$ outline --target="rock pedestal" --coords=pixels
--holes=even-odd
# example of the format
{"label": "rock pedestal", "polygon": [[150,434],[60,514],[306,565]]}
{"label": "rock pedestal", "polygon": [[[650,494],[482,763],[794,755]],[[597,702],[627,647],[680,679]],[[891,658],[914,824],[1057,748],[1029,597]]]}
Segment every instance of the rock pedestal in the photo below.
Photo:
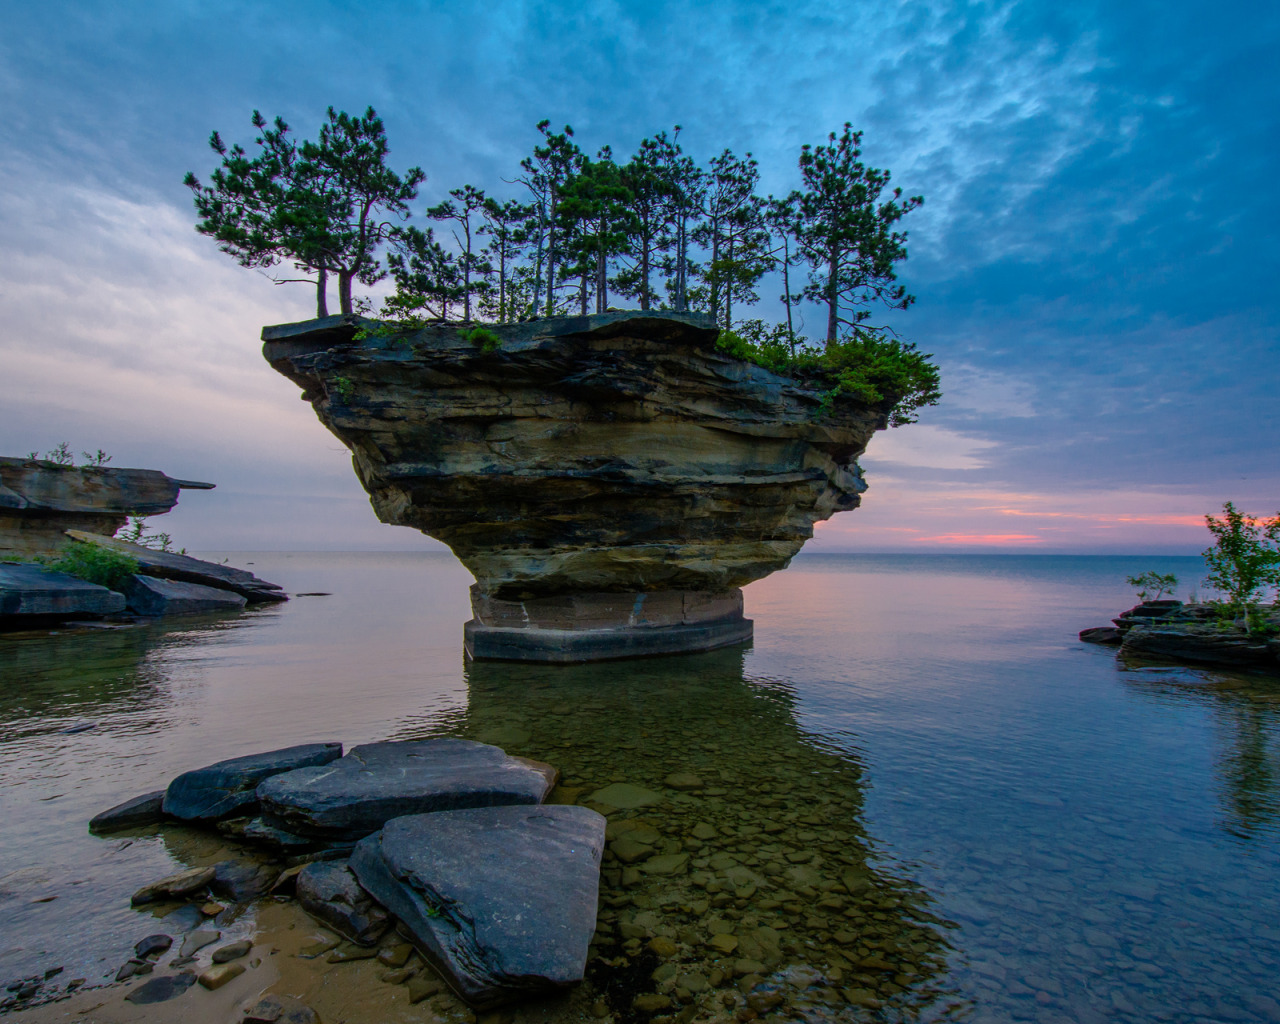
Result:
{"label": "rock pedestal", "polygon": [[465,633],[472,657],[572,661],[706,649],[747,640],[752,624],[742,617],[738,588],[783,567],[812,535],[814,523],[857,506],[865,487],[857,462],[873,433],[885,426],[889,408],[843,396],[827,402],[822,387],[772,373],[716,349],[718,327],[709,315],[635,310],[490,327],[499,344],[474,341],[465,325],[441,323],[398,335],[350,315],[263,329],[264,355],[274,368],[297,383],[325,426],[352,450],[354,467],[381,521],[414,527],[446,543],[477,579],[473,619]]}

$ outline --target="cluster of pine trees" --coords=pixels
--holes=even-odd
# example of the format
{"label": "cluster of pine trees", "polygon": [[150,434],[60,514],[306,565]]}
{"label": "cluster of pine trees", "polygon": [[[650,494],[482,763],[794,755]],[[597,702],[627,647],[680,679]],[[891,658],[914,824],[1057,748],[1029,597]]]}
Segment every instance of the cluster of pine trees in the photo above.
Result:
{"label": "cluster of pine trees", "polygon": [[[769,368],[829,379],[834,394],[854,391],[867,400],[895,402],[896,422],[910,422],[909,412],[938,398],[937,371],[916,349],[869,322],[877,308],[906,310],[915,300],[897,280],[896,265],[908,256],[899,221],[924,200],[890,187],[890,174],[862,162],[861,135],[847,123],[822,144],[802,146],[798,160],[801,187],[782,197],[758,195],[760,172],[755,158],[727,150],[702,165],[682,150],[679,127],[643,140],[634,154],[622,161],[605,145],[593,158],[581,149],[569,125],[555,133],[547,120],[538,125],[539,140],[514,177],[520,195],[501,199],[472,184],[453,189],[445,201],[425,209],[426,227],[410,224],[410,207],[427,175],[417,166],[400,175],[388,167],[385,126],[371,107],[360,117],[330,109],[316,141],[298,141],[282,118],[270,123],[255,110],[256,152],[225,144],[216,131],[209,143],[222,160],[207,184],[188,173],[201,231],[246,267],[268,268],[287,263],[309,276],[316,288],[317,316],[327,316],[328,279],[336,277],[342,313],[374,313],[370,303],[352,295],[353,282],[370,286],[390,275],[396,286],[379,315],[403,323],[445,319],[507,321],[606,310],[614,303],[712,313],[724,329],[722,346]],[[759,299],[757,288],[771,270],[782,276],[786,323],[770,327],[741,314]],[[805,300],[826,307],[825,339],[816,345],[796,336],[793,310]],[[891,368],[870,379],[859,367]]]}

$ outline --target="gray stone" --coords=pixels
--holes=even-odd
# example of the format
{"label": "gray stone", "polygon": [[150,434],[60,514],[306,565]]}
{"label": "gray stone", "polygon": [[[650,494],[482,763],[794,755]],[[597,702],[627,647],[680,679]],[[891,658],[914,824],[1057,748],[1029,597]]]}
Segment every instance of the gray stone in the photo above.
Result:
{"label": "gray stone", "polygon": [[166,791],[163,807],[166,814],[188,821],[210,821],[243,814],[255,807],[257,803],[255,792],[260,783],[271,776],[309,766],[321,766],[342,756],[342,748],[340,743],[313,743],[229,759],[180,775],[171,782]]}
{"label": "gray stone", "polygon": [[219,940],[222,936],[218,930],[200,929],[187,934],[180,949],[180,955],[184,957],[191,957],[202,948]]}
{"label": "gray stone", "polygon": [[252,941],[248,939],[243,939],[219,948],[212,955],[212,963],[226,963],[240,958],[248,954],[252,948]]}
{"label": "gray stone", "polygon": [[359,945],[372,946],[390,925],[388,915],[360,884],[345,862],[326,861],[309,863],[298,874],[296,880],[296,896],[302,907],[316,919]]}
{"label": "gray stone", "polygon": [[158,790],[135,797],[98,814],[89,823],[90,832],[104,833],[154,824],[164,820],[162,806],[165,790]]}
{"label": "gray stone", "polygon": [[445,738],[420,741],[374,743],[358,746],[341,759],[323,767],[305,768],[269,778],[256,791],[268,821],[296,834],[355,839],[370,834],[392,818],[434,811],[507,804],[536,804],[543,800],[554,784],[554,769],[507,755],[499,748],[467,740]]}
{"label": "gray stone", "polygon": [[196,867],[165,877],[147,885],[136,891],[131,899],[132,905],[136,906],[186,896],[204,890],[214,878],[215,872],[214,867]]}
{"label": "gray stone", "polygon": [[1117,627],[1092,627],[1079,632],[1079,639],[1084,642],[1106,645],[1118,645],[1123,641],[1124,633]]}
{"label": "gray stone", "polygon": [[312,1009],[293,997],[278,995],[266,995],[245,1013],[242,1024],[319,1024],[319,1017]]}
{"label": "gray stone", "polygon": [[261,817],[222,819],[215,826],[220,833],[242,841],[262,844],[283,851],[294,853],[307,849],[313,849],[322,843],[315,838],[299,836],[267,824]]}
{"label": "gray stone", "polygon": [[0,563],[0,618],[38,616],[64,617],[114,614],[125,610],[125,598],[112,590],[61,572],[57,572],[34,564]]}
{"label": "gray stone", "polygon": [[225,860],[215,865],[215,875],[210,884],[211,890],[217,895],[233,901],[242,902],[267,893],[279,875],[279,870],[266,865],[233,860]]}
{"label": "gray stone", "polygon": [[248,600],[238,593],[193,583],[155,578],[140,574],[132,577],[124,592],[130,610],[141,615],[154,616],[242,610]]}
{"label": "gray stone", "polygon": [[196,982],[196,974],[191,971],[184,971],[174,975],[163,975],[149,980],[125,996],[126,1001],[136,1004],[148,1004],[166,1001],[181,995]]}
{"label": "gray stone", "polygon": [[534,807],[506,806],[440,812],[397,818],[357,845],[350,864],[363,886],[404,923],[419,948],[466,1001],[479,1009],[531,995],[565,988],[581,981],[596,920],[600,863],[604,844],[605,818],[585,807],[559,805]]}
{"label": "gray stone", "polygon": [[1157,624],[1133,627],[1126,632],[1121,652],[1124,655],[1149,657],[1154,656],[1208,664],[1233,665],[1262,665],[1273,661],[1265,638],[1246,636],[1242,631],[1229,632],[1219,631],[1213,627],[1189,623],[1177,623],[1171,625]]}
{"label": "gray stone", "polygon": [[163,934],[154,934],[145,937],[135,944],[135,953],[139,958],[144,958],[162,954],[172,946],[173,940],[171,936]]}
{"label": "gray stone", "polygon": [[162,917],[159,923],[165,930],[179,934],[184,934],[201,925],[205,921],[205,916],[197,905],[189,904],[177,908]]}
{"label": "gray stone", "polygon": [[145,574],[150,577],[194,583],[240,594],[251,603],[289,600],[287,596],[279,586],[260,579],[250,572],[225,565],[216,564],[173,552],[161,551],[109,537],[77,530],[68,530],[66,535],[73,539],[94,543],[126,555],[136,560]]}

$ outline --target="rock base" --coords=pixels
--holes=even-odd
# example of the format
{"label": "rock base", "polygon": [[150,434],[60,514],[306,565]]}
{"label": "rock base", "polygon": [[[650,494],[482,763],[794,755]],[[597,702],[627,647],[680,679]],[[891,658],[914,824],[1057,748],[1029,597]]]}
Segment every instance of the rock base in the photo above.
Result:
{"label": "rock base", "polygon": [[465,649],[471,659],[568,663],[704,651],[750,641],[753,633],[753,621],[744,618],[741,589],[718,593],[695,591],[668,591],[617,593],[581,593],[514,601],[497,599],[472,587],[473,619],[464,626]]}

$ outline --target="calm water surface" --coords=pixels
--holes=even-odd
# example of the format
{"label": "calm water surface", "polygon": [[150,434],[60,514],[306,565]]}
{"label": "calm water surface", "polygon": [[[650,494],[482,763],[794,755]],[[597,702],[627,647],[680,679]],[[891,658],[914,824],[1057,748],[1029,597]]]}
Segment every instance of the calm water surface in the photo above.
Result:
{"label": "calm water surface", "polygon": [[[665,803],[637,820],[661,833],[664,851],[689,851],[692,874],[666,880],[607,863],[596,958],[647,965],[637,936],[664,934],[697,951],[715,934],[735,936],[733,955],[767,963],[793,1017],[865,1019],[1278,1021],[1280,679],[1117,661],[1113,650],[1078,644],[1076,630],[1101,623],[1133,601],[1122,577],[1146,569],[1178,573],[1186,591],[1203,572],[1197,559],[937,556],[811,556],[746,590],[755,645],[706,655],[566,668],[466,664],[460,644],[471,578],[449,555],[258,554],[231,557],[292,592],[331,592],[234,616],[139,628],[0,636],[0,981],[56,966],[94,981],[115,970],[147,928],[127,898],[141,883],[199,858],[199,840],[182,828],[95,839],[84,826],[96,811],[210,761],[298,742],[465,734],[556,763],[565,774],[561,797],[579,800],[616,781],[666,792]],[[664,777],[682,770],[704,778],[702,792],[663,791]]]}

